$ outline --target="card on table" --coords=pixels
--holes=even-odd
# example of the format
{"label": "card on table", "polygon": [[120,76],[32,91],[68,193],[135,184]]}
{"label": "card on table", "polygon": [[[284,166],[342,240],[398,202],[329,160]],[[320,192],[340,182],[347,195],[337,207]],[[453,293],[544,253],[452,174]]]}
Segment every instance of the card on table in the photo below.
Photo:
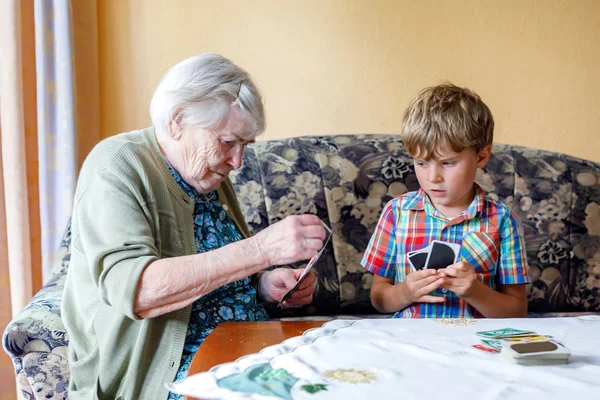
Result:
{"label": "card on table", "polygon": [[513,356],[528,356],[533,355],[537,356],[553,354],[554,355],[563,354],[566,352],[566,348],[560,344],[556,342],[547,341],[545,342],[523,343],[507,343],[503,346],[503,350],[505,349],[509,349],[515,353]]}
{"label": "card on table", "polygon": [[487,346],[493,348],[499,351],[501,350],[503,346],[503,342],[499,340],[495,339],[485,339],[480,341],[486,345]]}
{"label": "card on table", "polygon": [[327,236],[323,246],[316,255],[311,258],[307,265],[302,272],[300,277],[292,288],[290,288],[286,294],[282,297],[278,304],[278,307],[281,307],[283,302],[288,299],[291,295],[305,278],[310,270],[312,269],[324,251],[331,237],[332,233],[331,229],[323,222],[321,221],[324,228]]}
{"label": "card on table", "polygon": [[518,343],[505,342],[501,351],[502,356],[508,360],[519,364],[528,365],[547,365],[568,363],[568,359],[571,353],[567,348],[558,342],[550,341],[542,341],[540,342]]}
{"label": "card on table", "polygon": [[494,347],[479,344],[471,346],[473,347],[480,350],[485,351],[493,354],[502,352],[501,351],[501,350]]}
{"label": "card on table", "polygon": [[477,332],[477,335],[487,338],[497,339],[502,338],[520,337],[529,336],[538,336],[538,334],[532,331],[523,330],[510,328],[505,328],[501,329],[493,330]]}
{"label": "card on table", "polygon": [[533,342],[548,341],[552,339],[552,336],[546,335],[534,334],[530,336],[525,335],[521,336],[513,336],[506,338],[503,339],[503,341],[510,342],[522,342],[520,343],[528,342]]}

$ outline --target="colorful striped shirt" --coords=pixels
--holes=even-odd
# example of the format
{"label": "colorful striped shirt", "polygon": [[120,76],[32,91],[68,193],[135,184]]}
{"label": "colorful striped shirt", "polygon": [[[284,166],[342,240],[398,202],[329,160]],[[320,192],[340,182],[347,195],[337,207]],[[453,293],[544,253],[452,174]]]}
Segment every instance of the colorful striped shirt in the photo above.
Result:
{"label": "colorful striped shirt", "polygon": [[[476,194],[469,207],[456,218],[449,220],[435,208],[423,190],[407,193],[388,202],[382,213],[375,231],[360,264],[369,271],[385,278],[394,278],[394,284],[401,283],[412,270],[407,258],[407,253],[427,247],[434,239],[461,245],[460,260],[470,263],[474,268],[480,280],[496,291],[497,284],[525,284],[530,282],[523,231],[518,217],[506,206],[488,197],[480,186],[476,184]],[[441,303],[414,303],[394,314],[394,318],[437,318],[480,317],[484,316],[453,292],[438,288],[432,295],[444,297],[445,301]]]}

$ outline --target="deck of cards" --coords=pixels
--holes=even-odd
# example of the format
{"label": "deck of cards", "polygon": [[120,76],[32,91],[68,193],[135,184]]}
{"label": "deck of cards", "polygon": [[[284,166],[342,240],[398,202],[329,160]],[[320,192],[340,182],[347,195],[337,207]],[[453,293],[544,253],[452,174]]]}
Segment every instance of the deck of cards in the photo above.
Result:
{"label": "deck of cards", "polygon": [[287,293],[282,297],[278,304],[278,307],[281,307],[284,301],[287,300],[305,278],[310,270],[312,269],[324,251],[331,237],[332,233],[331,229],[327,225],[321,221],[324,228],[327,236],[324,242],[323,246],[316,255],[311,258],[307,265],[302,272],[301,276],[293,287],[289,289]]}
{"label": "deck of cards", "polygon": [[504,358],[512,362],[522,365],[542,365],[567,364],[570,353],[566,347],[559,343],[551,340],[546,341],[526,342],[505,342],[502,347],[501,354]]}
{"label": "deck of cards", "polygon": [[566,347],[559,343],[553,340],[551,336],[541,334],[531,331],[509,328],[505,328],[494,330],[477,332],[478,336],[482,337],[481,344],[473,345],[474,348],[491,353],[501,353],[502,357],[512,362],[523,365],[546,365],[567,363],[570,353]]}
{"label": "deck of cards", "polygon": [[412,251],[407,253],[408,262],[414,270],[429,269],[442,269],[457,262],[461,247],[459,244],[437,240],[433,240],[428,246],[420,250]]}

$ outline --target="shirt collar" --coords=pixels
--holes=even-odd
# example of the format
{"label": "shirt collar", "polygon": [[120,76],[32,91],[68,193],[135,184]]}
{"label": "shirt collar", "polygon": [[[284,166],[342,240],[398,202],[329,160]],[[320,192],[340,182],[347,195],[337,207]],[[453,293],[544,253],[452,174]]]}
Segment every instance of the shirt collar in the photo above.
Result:
{"label": "shirt collar", "polygon": [[474,182],[475,190],[476,190],[475,197],[467,209],[468,218],[472,218],[479,214],[483,213],[485,206],[485,198],[486,194],[483,188],[478,184]]}
{"label": "shirt collar", "polygon": [[[417,211],[421,211],[425,210],[429,214],[433,214],[437,211],[431,202],[431,201],[422,188],[420,188],[413,197],[408,200],[403,207],[403,209]],[[485,192],[479,184],[474,183],[475,189],[475,197],[467,208],[463,213],[466,214],[467,219],[470,219],[483,212],[485,205]]]}
{"label": "shirt collar", "polygon": [[424,210],[425,206],[425,200],[427,197],[423,189],[421,187],[416,193],[415,191],[415,195],[407,201],[403,207],[403,209],[416,211],[419,210]]}

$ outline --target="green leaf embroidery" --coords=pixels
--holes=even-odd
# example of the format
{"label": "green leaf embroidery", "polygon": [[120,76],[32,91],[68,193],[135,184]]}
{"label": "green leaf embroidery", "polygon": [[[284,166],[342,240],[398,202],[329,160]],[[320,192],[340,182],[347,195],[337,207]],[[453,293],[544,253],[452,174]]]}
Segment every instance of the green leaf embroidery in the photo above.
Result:
{"label": "green leaf embroidery", "polygon": [[305,385],[301,386],[301,389],[311,394],[313,394],[318,392],[322,390],[327,390],[327,385],[323,384],[312,384],[310,385]]}

